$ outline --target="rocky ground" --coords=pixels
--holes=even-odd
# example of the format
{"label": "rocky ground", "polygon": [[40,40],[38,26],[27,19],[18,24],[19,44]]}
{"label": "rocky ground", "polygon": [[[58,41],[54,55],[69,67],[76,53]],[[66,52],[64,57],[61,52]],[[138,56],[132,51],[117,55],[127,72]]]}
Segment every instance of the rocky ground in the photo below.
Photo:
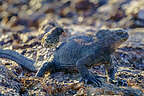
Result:
{"label": "rocky ground", "polygon": [[[41,38],[45,31],[45,27],[49,23],[56,23],[64,28],[68,32],[72,35],[77,33],[81,34],[84,32],[95,32],[101,29],[108,29],[123,28],[128,30],[130,36],[128,40],[113,54],[112,53],[113,62],[119,65],[118,71],[115,78],[123,79],[128,81],[128,86],[124,87],[119,86],[108,83],[105,79],[103,81],[105,82],[101,88],[95,87],[89,84],[84,84],[79,80],[81,79],[78,73],[70,73],[58,72],[50,75],[47,73],[44,77],[40,78],[34,78],[35,73],[27,71],[13,61],[6,59],[0,59],[0,95],[5,96],[25,96],[29,95],[48,96],[50,95],[55,96],[88,96],[107,95],[130,96],[144,96],[144,32],[144,0],[0,0],[0,48],[7,49],[11,49],[16,51],[22,54],[27,57],[38,61],[35,65],[38,69],[52,54],[54,50],[53,48],[44,48],[41,44]],[[96,66],[90,69],[94,73],[100,75],[105,76],[105,70],[102,65],[100,66]]]}

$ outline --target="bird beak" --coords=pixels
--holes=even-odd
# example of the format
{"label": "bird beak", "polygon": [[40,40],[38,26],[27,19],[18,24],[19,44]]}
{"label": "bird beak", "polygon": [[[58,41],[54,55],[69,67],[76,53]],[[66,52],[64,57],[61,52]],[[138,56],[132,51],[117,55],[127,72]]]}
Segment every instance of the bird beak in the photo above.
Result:
{"label": "bird beak", "polygon": [[67,37],[67,33],[66,32],[62,32],[62,36]]}

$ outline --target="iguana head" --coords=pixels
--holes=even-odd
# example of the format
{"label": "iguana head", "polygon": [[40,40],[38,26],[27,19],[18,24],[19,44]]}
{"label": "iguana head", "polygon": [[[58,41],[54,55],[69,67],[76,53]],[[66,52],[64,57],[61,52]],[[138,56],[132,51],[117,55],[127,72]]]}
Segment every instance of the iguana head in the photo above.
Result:
{"label": "iguana head", "polygon": [[128,39],[129,35],[128,36],[128,31],[123,29],[120,29],[116,30],[100,30],[99,33],[98,31],[96,35],[97,39],[103,43],[103,45],[107,47],[108,46],[115,48],[117,48],[124,42]]}

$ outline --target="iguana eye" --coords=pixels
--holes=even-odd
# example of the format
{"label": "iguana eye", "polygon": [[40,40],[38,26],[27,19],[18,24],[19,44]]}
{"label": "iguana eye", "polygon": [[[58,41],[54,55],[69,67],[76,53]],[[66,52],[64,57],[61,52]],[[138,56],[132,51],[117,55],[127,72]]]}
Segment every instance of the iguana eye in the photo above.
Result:
{"label": "iguana eye", "polygon": [[122,32],[118,32],[117,35],[122,35],[124,33]]}

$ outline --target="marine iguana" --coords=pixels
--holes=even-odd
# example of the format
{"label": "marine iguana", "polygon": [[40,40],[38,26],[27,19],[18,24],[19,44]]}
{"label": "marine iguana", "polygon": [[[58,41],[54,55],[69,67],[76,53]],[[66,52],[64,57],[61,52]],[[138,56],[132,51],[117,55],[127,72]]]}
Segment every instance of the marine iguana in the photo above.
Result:
{"label": "marine iguana", "polygon": [[[111,59],[111,55],[123,42],[127,40],[129,36],[127,31],[122,29],[118,29],[120,30],[101,30],[99,31],[93,35],[86,35],[72,36],[65,41],[57,48],[56,49],[53,55],[49,61],[44,63],[40,69],[37,73],[36,76],[40,77],[44,75],[45,71],[51,71],[51,72],[55,70],[58,71],[65,71],[65,70],[69,71],[73,71],[77,70],[79,72],[83,79],[81,80],[87,81],[85,82],[89,81],[93,83],[97,86],[101,86],[102,84],[102,83],[99,79],[100,76],[94,76],[94,74],[89,71],[88,72],[88,67],[90,67],[96,65],[104,64],[108,75],[109,79],[110,82],[114,82],[115,80],[116,65],[113,64]],[[50,41],[51,40],[54,38],[50,38],[48,34],[47,37]]]}

